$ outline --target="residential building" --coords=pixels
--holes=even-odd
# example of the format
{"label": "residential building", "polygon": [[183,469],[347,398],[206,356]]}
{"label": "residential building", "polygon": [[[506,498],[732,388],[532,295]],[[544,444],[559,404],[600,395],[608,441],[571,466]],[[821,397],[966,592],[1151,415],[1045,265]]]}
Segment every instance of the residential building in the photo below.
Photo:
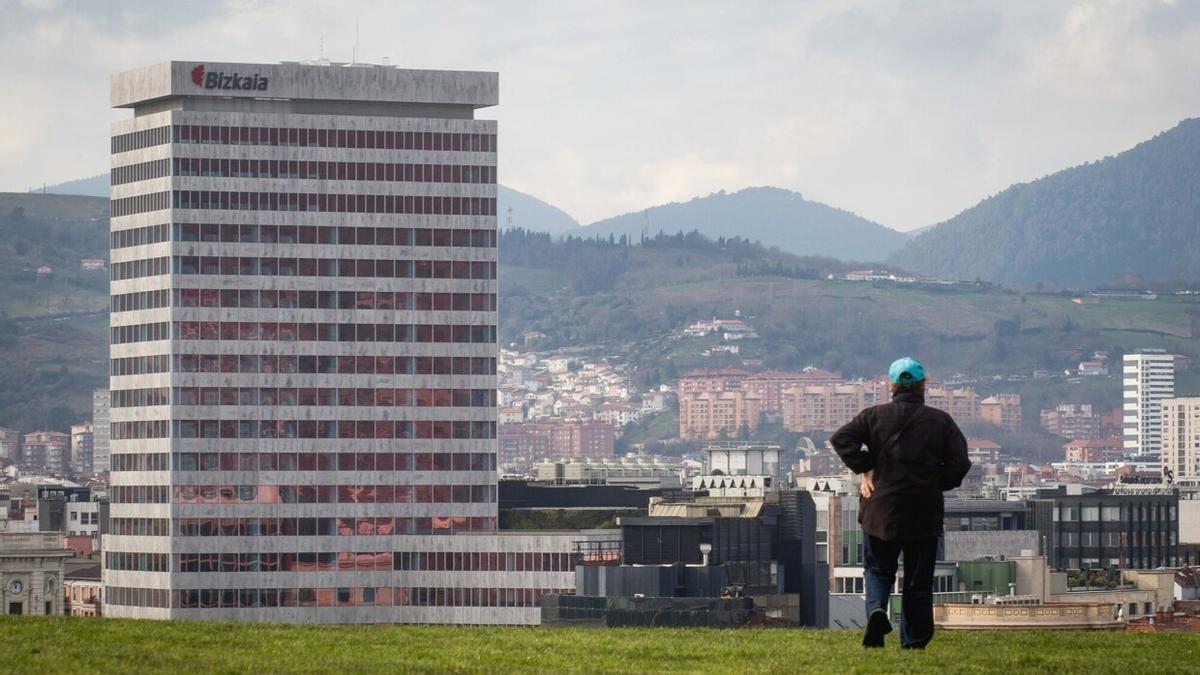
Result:
{"label": "residential building", "polygon": [[1020,396],[1016,394],[997,394],[986,398],[979,403],[979,415],[982,420],[993,424],[1008,432],[1019,432],[1022,426],[1021,403]]}
{"label": "residential building", "polygon": [[94,440],[94,427],[90,421],[70,426],[71,447],[70,462],[71,471],[76,474],[84,474],[91,473],[93,462]]}
{"label": "residential building", "polygon": [[0,427],[0,460],[6,460],[10,463],[17,463],[20,457],[20,453],[22,437],[19,431],[10,428]]}
{"label": "residential building", "polygon": [[1067,439],[1086,440],[1103,438],[1102,431],[1102,416],[1095,412],[1091,404],[1063,403],[1054,408],[1042,410],[1040,414],[1041,426],[1049,433],[1057,435]]}
{"label": "residential building", "polygon": [[96,474],[107,473],[110,469],[110,394],[108,389],[98,389],[93,391],[92,422],[93,431],[92,448],[92,463],[91,472]]}
{"label": "residential building", "polygon": [[102,571],[101,564],[72,565],[66,570],[64,582],[65,610],[69,616],[78,617],[94,617],[101,616],[103,612],[103,594]]}
{"label": "residential building", "polygon": [[1064,461],[1070,463],[1098,463],[1117,462],[1121,457],[1124,450],[1121,436],[1107,439],[1074,439],[1064,445]]}
{"label": "residential building", "polygon": [[679,395],[679,435],[683,440],[706,439],[724,437],[734,438],[744,431],[752,433],[757,429],[762,413],[762,399],[755,394],[738,390],[724,391],[707,391]]}
{"label": "residential building", "polygon": [[968,456],[973,465],[990,464],[994,464],[999,461],[1001,446],[993,441],[986,439],[967,438],[967,442]]}
{"label": "residential building", "polygon": [[737,390],[745,379],[752,376],[750,372],[738,369],[726,368],[722,369],[700,370],[691,371],[681,376],[678,383],[677,392],[680,397],[707,392],[723,392]]}
{"label": "residential building", "polygon": [[1124,446],[1127,453],[1154,458],[1159,457],[1162,439],[1161,400],[1174,397],[1174,357],[1160,349],[1145,349],[1123,356],[1124,420]]}
{"label": "residential building", "polygon": [[785,402],[786,392],[791,388],[813,385],[833,385],[843,382],[840,373],[812,368],[801,371],[787,371],[769,370],[751,375],[740,382],[739,389],[758,395],[762,400],[762,412],[771,415],[782,414],[786,406]]}
{"label": "residential building", "polygon": [[55,476],[63,476],[67,471],[69,464],[71,437],[67,434],[55,431],[36,431],[25,435],[22,447],[20,464],[23,470],[34,473],[45,473]]}
{"label": "residential building", "polygon": [[532,461],[553,457],[576,458],[603,458],[612,457],[614,452],[615,430],[611,424],[593,421],[543,421],[506,424],[499,428],[499,450],[501,463],[514,463],[521,459]]}
{"label": "residential building", "polygon": [[1162,429],[1161,461],[1164,476],[1175,481],[1200,479],[1200,397],[1167,398],[1161,401]]}

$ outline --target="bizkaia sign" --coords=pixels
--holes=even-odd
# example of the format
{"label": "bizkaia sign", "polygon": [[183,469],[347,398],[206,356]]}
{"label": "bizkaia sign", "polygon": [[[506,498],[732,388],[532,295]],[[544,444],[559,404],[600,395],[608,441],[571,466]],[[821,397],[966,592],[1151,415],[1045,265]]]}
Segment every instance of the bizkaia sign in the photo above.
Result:
{"label": "bizkaia sign", "polygon": [[200,64],[194,67],[191,72],[191,79],[195,85],[208,89],[259,91],[266,91],[268,87],[268,78],[256,74],[252,75],[242,75],[236,72],[229,74],[222,72],[207,72],[204,65]]}

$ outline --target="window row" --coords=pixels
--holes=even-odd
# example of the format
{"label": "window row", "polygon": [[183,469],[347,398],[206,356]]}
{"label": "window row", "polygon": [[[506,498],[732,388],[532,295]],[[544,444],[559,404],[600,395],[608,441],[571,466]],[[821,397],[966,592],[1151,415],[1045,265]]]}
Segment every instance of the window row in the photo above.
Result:
{"label": "window row", "polygon": [[[434,407],[493,407],[497,404],[495,389],[403,388],[342,388],[208,387],[177,387],[174,391],[174,404],[185,406],[333,406]],[[113,407],[132,407],[142,405],[165,405],[169,392],[167,388],[154,388],[113,391]]]}
{"label": "window row", "polygon": [[142,259],[123,262],[116,262],[111,264],[111,280],[115,281],[162,275],[170,273],[171,258],[167,257],[155,257],[157,258]]}
{"label": "window row", "polygon": [[[172,159],[158,159],[112,168],[110,172],[110,185],[117,185],[163,177],[170,175]],[[180,160],[176,159],[176,163]]]}
{"label": "window row", "polygon": [[127,471],[165,471],[170,469],[170,453],[122,453],[120,454],[112,454],[110,458],[112,472]]}
{"label": "window row", "polygon": [[162,553],[130,552],[109,552],[104,555],[107,570],[130,571],[170,572],[170,554]]}
{"label": "window row", "polygon": [[110,301],[110,311],[115,312],[131,311],[162,308],[170,306],[171,292],[167,289],[112,295]]}
{"label": "window row", "polygon": [[170,532],[170,521],[165,518],[138,518],[110,517],[109,522],[109,534],[127,536],[168,536]]}
{"label": "window row", "polygon": [[111,344],[123,344],[170,339],[170,322],[157,322],[156,323],[138,324],[111,328]]}
{"label": "window row", "polygon": [[387,131],[338,129],[235,127],[206,125],[175,125],[172,139],[165,139],[157,142],[214,144],[344,148],[361,149],[496,152],[496,134],[416,131]]}
{"label": "window row", "polygon": [[187,223],[178,223],[174,226],[174,240],[186,242],[288,244],[366,245],[390,246],[495,248],[497,240],[496,231],[491,229],[382,227],[320,226]]}
{"label": "window row", "polygon": [[[246,373],[362,374],[431,375],[496,375],[496,359],[492,357],[335,356],[289,356],[233,354],[183,354],[174,356],[174,373]],[[157,366],[162,356],[130,358],[156,360],[147,367]],[[122,369],[139,365],[122,363]],[[114,374],[139,374],[130,372],[114,372]]]}
{"label": "window row", "polygon": [[495,532],[496,518],[489,516],[435,516],[431,517],[353,517],[353,529],[339,535],[339,522],[348,519],[330,518],[176,518],[174,536],[187,537],[219,536],[223,537],[270,536],[379,536],[423,534],[449,534],[467,532]]}
{"label": "window row", "polygon": [[[372,485],[177,485],[173,486],[173,504],[217,504],[228,505],[251,504],[390,504],[435,503],[455,504],[492,503],[496,501],[496,484],[479,485],[394,485],[390,484]],[[364,533],[355,529],[355,518],[337,518],[337,534],[343,536]]]}
{"label": "window row", "polygon": [[173,190],[168,201],[166,192],[113,200],[113,216],[170,208],[218,210],[385,214],[475,216],[496,216],[496,199],[488,197],[436,196],[347,193],[290,193],[235,191]]}
{"label": "window row", "polygon": [[166,354],[144,356],[112,358],[110,362],[110,374],[115,376],[126,375],[136,375],[168,372],[171,361],[170,355]]}
{"label": "window row", "polygon": [[[173,337],[179,340],[223,340],[256,341],[390,342],[491,344],[496,342],[496,327],[492,325],[444,324],[389,324],[261,322],[247,321],[178,321],[174,323]],[[117,336],[119,330],[139,328],[135,325],[113,328],[113,344],[119,344]],[[166,339],[152,337],[144,339]]]}
{"label": "window row", "polygon": [[110,487],[110,501],[115,504],[122,503],[142,504],[147,503],[167,503],[170,487],[165,485],[143,485],[137,486],[115,485]]}
{"label": "window row", "polygon": [[110,247],[115,249],[141,245],[146,245],[169,241],[171,237],[171,225],[166,223],[114,231],[110,233]]}
{"label": "window row", "polygon": [[[366,421],[346,420],[175,420],[173,437],[186,439],[193,438],[311,438],[342,439],[496,439],[496,423],[487,421],[431,421],[389,420]],[[118,424],[150,424],[149,423],[127,423]],[[148,438],[160,436],[138,436]]]}
{"label": "window row", "polygon": [[170,404],[170,387],[158,387],[156,388],[145,388],[118,390],[111,390],[110,395],[110,408],[117,408],[166,405]]}
{"label": "window row", "polygon": [[[257,290],[183,288],[174,290],[174,305],[182,307],[316,309],[369,309],[414,311],[496,311],[496,293],[442,293],[420,292]],[[151,291],[147,293],[158,293],[163,291]]]}
{"label": "window row", "polygon": [[497,167],[490,165],[429,164],[258,159],[202,158],[183,157],[173,159],[173,166],[161,166],[162,159],[146,163],[154,166],[143,168],[137,165],[113,169],[113,184],[117,184],[118,176],[129,179],[120,182],[128,182],[166,176],[170,170],[176,176],[336,180],[476,184],[495,184]]}
{"label": "window row", "polygon": [[553,589],[527,588],[335,587],[337,588],[194,589],[171,591],[177,609],[329,607],[497,607],[530,608],[540,607],[545,595],[574,595],[574,588]]}
{"label": "window row", "polygon": [[172,204],[171,193],[164,191],[114,199],[110,203],[110,216],[119,217],[154,211],[170,209]]}
{"label": "window row", "polygon": [[393,570],[400,571],[533,571],[568,572],[575,570],[575,557],[572,553],[518,552],[436,552],[428,551],[412,552],[405,551],[393,553]]}
{"label": "window row", "polygon": [[299,452],[227,452],[175,453],[175,467],[176,471],[373,471],[496,471],[495,453],[439,452]]}
{"label": "window row", "polygon": [[104,592],[104,603],[110,605],[162,608],[169,608],[171,599],[176,593],[167,589],[106,586]]}
{"label": "window row", "polygon": [[[569,553],[522,552],[518,553],[472,552],[374,552],[345,551],[341,552],[199,553],[173,554],[172,572],[278,572],[397,571],[431,571],[572,572],[575,566],[574,556]],[[155,558],[147,560],[144,556],[165,556],[169,554],[123,553],[109,553],[110,561],[114,555],[124,557],[109,564],[109,569],[133,569],[141,571],[161,571],[158,566],[166,563]]]}
{"label": "window row", "polygon": [[115,440],[124,440],[158,438],[168,438],[167,432],[170,426],[167,420],[150,420],[148,421],[114,422],[110,423],[110,439]]}
{"label": "window row", "polygon": [[[496,278],[496,263],[485,261],[414,260],[396,259],[360,259],[224,256],[175,256],[172,263],[171,273],[185,275],[218,275],[330,277],[463,279],[491,280]],[[135,276],[168,273],[164,270]]]}
{"label": "window row", "polygon": [[114,154],[160,145],[171,143],[171,127],[164,126],[117,135],[111,138],[111,153]]}

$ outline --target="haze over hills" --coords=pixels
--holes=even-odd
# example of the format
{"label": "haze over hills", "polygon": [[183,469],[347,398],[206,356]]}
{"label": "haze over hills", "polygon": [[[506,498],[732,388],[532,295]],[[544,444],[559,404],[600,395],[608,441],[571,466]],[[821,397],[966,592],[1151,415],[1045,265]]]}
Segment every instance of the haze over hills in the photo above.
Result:
{"label": "haze over hills", "polygon": [[804,199],[801,194],[775,187],[751,187],[733,193],[719,192],[682,203],[674,202],[595,222],[580,229],[579,235],[604,237],[627,235],[637,242],[643,234],[651,237],[661,231],[667,233],[697,231],[710,238],[739,236],[801,256],[827,256],[845,260],[871,261],[884,259],[904,245],[908,237],[904,234],[840,209]]}
{"label": "haze over hills", "polygon": [[1200,280],[1200,145],[1200,119],[1189,119],[1123,153],[1011,187],[918,236],[891,257],[890,262],[919,273],[959,279],[979,278],[1010,284],[1046,283],[1069,286]]}

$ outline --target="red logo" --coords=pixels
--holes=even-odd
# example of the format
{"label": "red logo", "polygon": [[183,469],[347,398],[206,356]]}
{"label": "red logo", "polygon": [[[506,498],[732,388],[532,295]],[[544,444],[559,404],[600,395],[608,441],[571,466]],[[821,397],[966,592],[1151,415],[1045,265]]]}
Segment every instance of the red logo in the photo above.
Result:
{"label": "red logo", "polygon": [[204,86],[205,68],[203,64],[196,66],[191,72],[191,80],[198,86]]}

